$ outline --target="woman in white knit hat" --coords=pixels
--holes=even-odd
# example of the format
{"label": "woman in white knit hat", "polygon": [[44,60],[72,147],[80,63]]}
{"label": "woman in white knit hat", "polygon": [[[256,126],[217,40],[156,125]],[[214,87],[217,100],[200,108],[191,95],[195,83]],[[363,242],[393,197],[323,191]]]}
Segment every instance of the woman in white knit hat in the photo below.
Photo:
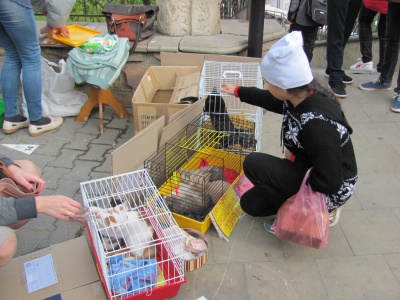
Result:
{"label": "woman in white knit hat", "polygon": [[[352,130],[345,117],[338,101],[332,93],[317,83],[313,78],[309,63],[302,47],[302,37],[300,32],[295,31],[285,36],[272,46],[263,59],[261,66],[261,72],[268,85],[268,90],[259,89],[254,87],[246,87],[234,86],[227,84],[222,87],[220,91],[237,96],[240,101],[264,108],[269,111],[283,115],[281,131],[281,142],[284,148],[284,158],[276,157],[265,153],[253,152],[246,156],[243,167],[246,176],[255,186],[242,195],[240,203],[242,208],[247,214],[257,217],[273,216],[287,199],[298,192],[307,170],[312,167],[308,182],[313,190],[326,194],[326,201],[331,217],[331,226],[335,225],[339,219],[340,207],[352,196],[357,180],[357,167],[354,151],[350,137]],[[273,234],[272,226],[274,218],[264,223],[265,229]]]}

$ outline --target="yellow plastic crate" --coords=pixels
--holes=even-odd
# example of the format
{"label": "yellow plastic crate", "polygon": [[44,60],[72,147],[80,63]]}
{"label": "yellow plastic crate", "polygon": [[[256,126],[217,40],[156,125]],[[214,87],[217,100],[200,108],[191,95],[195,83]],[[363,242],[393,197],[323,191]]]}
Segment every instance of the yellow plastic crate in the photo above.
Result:
{"label": "yellow plastic crate", "polygon": [[[207,153],[212,153],[213,157],[217,157],[219,159],[212,162],[210,162],[214,165],[220,166],[220,162],[223,161],[225,169],[233,169],[238,173],[238,177],[241,174],[242,170],[243,161],[245,156],[220,149],[217,149],[209,147],[204,147],[195,155],[184,165],[181,168],[185,170],[193,170],[193,166],[196,165],[192,160],[198,160],[201,158],[207,158]],[[173,217],[181,228],[191,228],[196,230],[204,234],[212,224],[209,213],[202,222],[198,221],[177,213],[172,212]],[[175,178],[170,177],[162,186],[158,189],[161,195],[166,196],[170,194],[173,189],[172,185],[176,182],[180,182],[179,172],[178,171]]]}

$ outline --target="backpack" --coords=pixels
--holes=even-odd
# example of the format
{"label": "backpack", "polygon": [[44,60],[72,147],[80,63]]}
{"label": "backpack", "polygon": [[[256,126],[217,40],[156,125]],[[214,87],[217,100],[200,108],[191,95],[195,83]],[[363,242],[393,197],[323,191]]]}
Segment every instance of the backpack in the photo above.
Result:
{"label": "backpack", "polygon": [[327,25],[327,0],[307,0],[308,2],[307,16],[309,19],[322,26]]}

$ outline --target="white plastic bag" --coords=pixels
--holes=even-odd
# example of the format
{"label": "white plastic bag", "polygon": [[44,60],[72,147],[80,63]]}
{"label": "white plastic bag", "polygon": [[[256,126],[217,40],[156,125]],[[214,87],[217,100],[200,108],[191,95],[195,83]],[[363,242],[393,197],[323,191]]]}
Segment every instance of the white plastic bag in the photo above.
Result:
{"label": "white plastic bag", "polygon": [[[42,112],[44,116],[61,116],[59,117],[76,116],[79,114],[81,108],[87,100],[88,96],[83,92],[74,90],[75,86],[75,82],[66,69],[66,63],[64,59],[62,59],[56,64],[42,57]],[[23,96],[22,110],[24,115],[27,116],[27,110],[25,97]],[[61,71],[57,73],[54,68],[58,69]]]}

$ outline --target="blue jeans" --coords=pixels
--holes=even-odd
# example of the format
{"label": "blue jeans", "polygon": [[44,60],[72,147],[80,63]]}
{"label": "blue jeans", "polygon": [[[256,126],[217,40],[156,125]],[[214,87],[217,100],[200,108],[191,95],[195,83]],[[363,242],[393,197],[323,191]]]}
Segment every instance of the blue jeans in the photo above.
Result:
{"label": "blue jeans", "polygon": [[[398,59],[400,48],[400,3],[389,2],[389,3],[386,21],[386,45],[384,57],[384,61],[382,65],[380,79],[381,81],[386,83],[391,82],[393,77]],[[400,69],[397,81],[397,87],[393,90],[400,95]]]}
{"label": "blue jeans", "polygon": [[42,118],[42,106],[41,102],[42,98],[41,59],[41,53],[36,30],[36,24],[33,13],[33,9],[22,6],[10,0],[0,0],[0,43],[3,47],[5,51],[5,57],[1,73],[2,92],[5,109],[5,117],[13,117],[19,115],[18,96],[20,79],[22,78],[22,87],[26,99],[29,117],[30,121],[36,121]]}

